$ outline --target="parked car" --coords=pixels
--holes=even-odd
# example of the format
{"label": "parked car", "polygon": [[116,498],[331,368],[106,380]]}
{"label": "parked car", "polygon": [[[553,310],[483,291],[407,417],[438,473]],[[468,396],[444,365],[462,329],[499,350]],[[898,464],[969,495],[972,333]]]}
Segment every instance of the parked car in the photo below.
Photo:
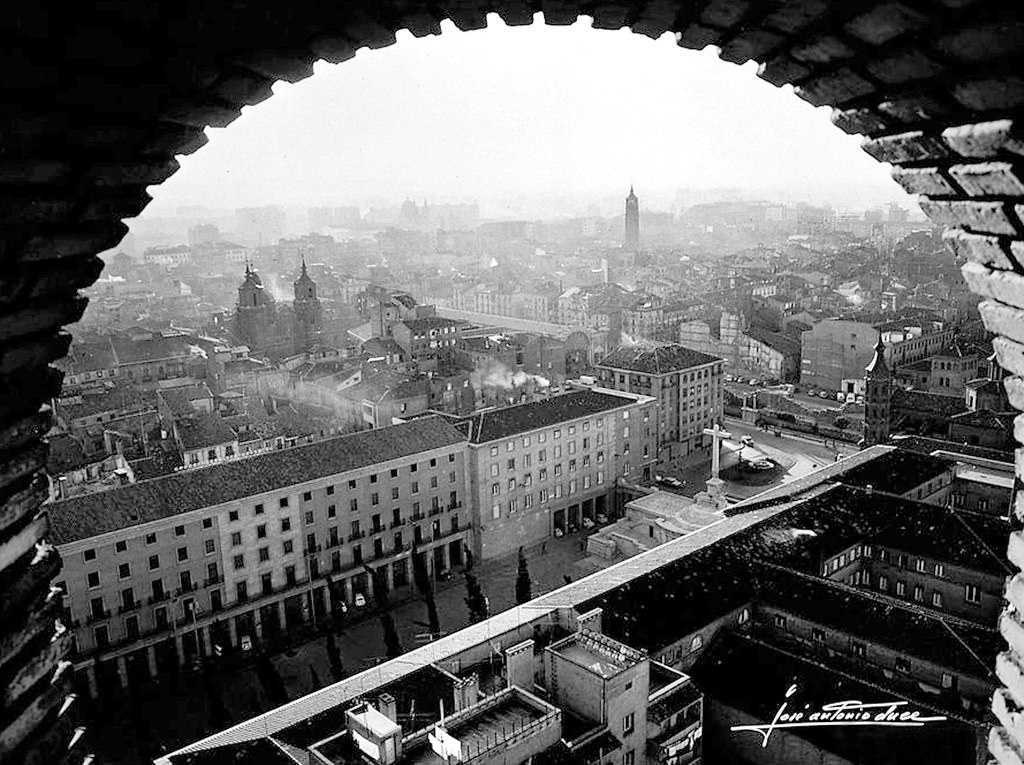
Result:
{"label": "parked car", "polygon": [[582,520],[582,524],[585,529],[591,529],[594,525],[594,521],[588,517],[584,517]]}
{"label": "parked car", "polygon": [[452,577],[452,573],[450,569],[445,569],[440,571],[437,576],[438,580],[443,581],[449,581]]}
{"label": "parked car", "polygon": [[748,435],[745,435],[740,438],[740,443],[744,446],[748,447],[752,447],[754,444],[752,437]]}
{"label": "parked car", "polygon": [[822,391],[818,393],[819,397],[823,399],[829,399],[829,395],[826,391]]}
{"label": "parked car", "polygon": [[759,380],[753,378],[749,380],[749,385],[754,386],[758,386],[759,384]]}
{"label": "parked car", "polygon": [[607,516],[603,513],[597,513],[596,519],[598,524],[607,524],[608,520]]}
{"label": "parked car", "polygon": [[564,531],[560,528],[556,527],[554,530],[554,535],[556,538],[560,538],[564,535]]}
{"label": "parked car", "polygon": [[364,607],[366,604],[366,600],[365,596],[361,593],[356,593],[354,597],[354,602],[355,606],[360,607]]}

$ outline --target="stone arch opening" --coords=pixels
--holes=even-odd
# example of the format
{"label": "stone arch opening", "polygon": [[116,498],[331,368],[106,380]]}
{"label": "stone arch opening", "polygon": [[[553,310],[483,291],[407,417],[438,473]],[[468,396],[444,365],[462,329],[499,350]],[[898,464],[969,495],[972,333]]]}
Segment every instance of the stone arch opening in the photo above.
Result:
{"label": "stone arch opening", "polygon": [[[68,699],[72,675],[60,658],[71,639],[66,629],[54,627],[61,600],[48,589],[61,564],[55,550],[46,544],[45,432],[51,418],[45,404],[60,390],[61,374],[49,365],[66,353],[71,338],[64,329],[79,319],[86,304],[78,291],[95,281],[103,265],[95,254],[116,245],[127,230],[121,219],[136,216],[150,200],[145,188],[165,180],[179,167],[175,155],[193,153],[205,143],[204,127],[229,125],[247,105],[266,100],[276,79],[295,82],[311,75],[314,60],[345,61],[359,49],[389,46],[400,28],[419,36],[438,33],[447,18],[460,30],[480,29],[491,11],[509,25],[531,24],[539,12],[547,24],[569,24],[586,14],[599,29],[623,28],[654,38],[670,31],[685,48],[717,46],[726,62],[758,61],[762,78],[774,84],[793,84],[797,95],[815,105],[830,105],[837,128],[865,136],[865,151],[894,166],[893,175],[935,222],[947,226],[950,245],[969,260],[963,274],[978,295],[985,324],[995,333],[1000,363],[1013,374],[1006,383],[1013,405],[1024,409],[1024,212],[1022,113],[1024,109],[1024,19],[1018,5],[998,0],[675,0],[359,0],[327,6],[311,2],[227,4],[137,4],[123,0],[67,6],[49,0],[8,10],[2,25],[4,59],[10,75],[1,86],[6,108],[0,118],[0,221],[0,374],[8,394],[0,402],[0,446],[3,450],[0,528],[0,672],[11,679],[0,753],[25,763],[69,758],[75,711]],[[1000,762],[1020,762],[1021,740],[1010,713],[1024,702],[1024,633],[1014,610],[1006,612],[1002,626],[1012,649],[1000,657],[996,672],[1007,687],[996,693],[994,709],[1002,724],[991,732],[990,748]],[[1006,592],[1016,609],[1024,608],[1024,579],[1017,573]],[[1008,553],[1015,564],[1024,565],[1024,535],[1012,534]]]}

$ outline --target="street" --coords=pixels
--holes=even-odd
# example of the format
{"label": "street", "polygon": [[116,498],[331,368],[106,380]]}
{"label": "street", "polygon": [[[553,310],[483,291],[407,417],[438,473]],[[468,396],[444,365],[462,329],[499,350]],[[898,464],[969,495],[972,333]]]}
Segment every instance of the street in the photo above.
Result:
{"label": "street", "polygon": [[[844,405],[837,401],[835,397],[822,398],[818,396],[813,396],[803,392],[794,394],[789,397],[804,406],[814,409],[838,410]],[[762,386],[752,386],[744,382],[725,383],[725,388],[740,397],[756,392],[764,393],[766,389]]]}
{"label": "street", "polygon": [[[746,423],[739,419],[727,417],[725,421],[726,427],[734,436],[732,441],[737,442],[744,435],[751,437],[754,442],[754,447],[772,458],[787,457],[795,462],[782,482],[800,477],[836,460],[836,455],[847,456],[858,451],[856,445],[844,442],[829,441],[827,447],[822,439],[806,434],[795,434],[782,430],[780,436],[775,436],[772,431],[766,432],[751,423]],[[725,449],[736,448],[737,444],[726,444]]]}
{"label": "street", "polygon": [[[160,679],[128,695],[93,703],[89,731],[101,760],[108,765],[133,765],[150,760],[160,751],[168,751],[233,723],[275,707],[253,666],[218,671],[209,666],[201,672]],[[324,635],[272,657],[273,666],[282,681],[289,700],[334,682]],[[565,575],[577,576],[573,564],[585,556],[580,546],[586,535],[580,531],[526,550],[533,597],[563,586]],[[345,676],[356,674],[386,659],[384,634],[380,620],[372,609],[357,620],[349,621],[334,635]],[[476,564],[473,570],[490,605],[491,616],[515,605],[515,585],[518,562],[516,554]],[[468,625],[465,580],[459,569],[449,582],[435,582],[435,601],[443,635]],[[388,611],[393,618],[402,648],[407,652],[421,643],[427,632],[427,607],[417,592],[412,600],[393,604]],[[223,720],[218,723],[217,705]]]}

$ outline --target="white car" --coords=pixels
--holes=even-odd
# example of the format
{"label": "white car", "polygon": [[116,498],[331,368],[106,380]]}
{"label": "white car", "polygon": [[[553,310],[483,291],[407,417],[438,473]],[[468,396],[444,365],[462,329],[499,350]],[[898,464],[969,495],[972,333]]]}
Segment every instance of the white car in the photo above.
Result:
{"label": "white car", "polygon": [[564,534],[563,530],[560,528],[555,527],[554,531],[554,535],[556,538],[560,538],[565,535]]}
{"label": "white car", "polygon": [[752,437],[748,435],[745,435],[740,438],[740,442],[743,446],[748,447],[752,447],[754,444]]}
{"label": "white car", "polygon": [[594,527],[594,521],[588,517],[584,517],[582,520],[583,527],[588,529]]}
{"label": "white car", "polygon": [[365,596],[361,593],[356,593],[354,597],[354,602],[355,606],[360,607],[364,607],[366,604],[366,600]]}

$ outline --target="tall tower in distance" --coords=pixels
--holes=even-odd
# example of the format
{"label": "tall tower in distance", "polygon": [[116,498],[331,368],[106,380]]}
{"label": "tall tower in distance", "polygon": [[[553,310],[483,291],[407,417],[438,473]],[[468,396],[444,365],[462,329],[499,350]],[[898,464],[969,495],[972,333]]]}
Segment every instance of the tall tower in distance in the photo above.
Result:
{"label": "tall tower in distance", "polygon": [[322,327],[322,308],[317,295],[317,285],[308,274],[304,257],[302,258],[300,277],[293,283],[293,296],[294,323],[293,334],[295,352],[300,353],[308,351],[320,335]]}
{"label": "tall tower in distance", "polygon": [[887,442],[889,437],[891,409],[892,381],[892,374],[885,361],[884,355],[885,347],[880,333],[874,349],[874,356],[865,369],[865,412],[863,438],[860,444],[862,448]]}
{"label": "tall tower in distance", "polygon": [[626,198],[625,203],[625,226],[624,245],[625,249],[636,252],[639,248],[639,208],[638,199],[634,192],[632,185],[629,194]]}
{"label": "tall tower in distance", "polygon": [[255,351],[265,349],[272,333],[276,310],[274,298],[265,288],[255,269],[246,263],[244,282],[238,287],[238,300],[235,319],[235,331],[240,341]]}

